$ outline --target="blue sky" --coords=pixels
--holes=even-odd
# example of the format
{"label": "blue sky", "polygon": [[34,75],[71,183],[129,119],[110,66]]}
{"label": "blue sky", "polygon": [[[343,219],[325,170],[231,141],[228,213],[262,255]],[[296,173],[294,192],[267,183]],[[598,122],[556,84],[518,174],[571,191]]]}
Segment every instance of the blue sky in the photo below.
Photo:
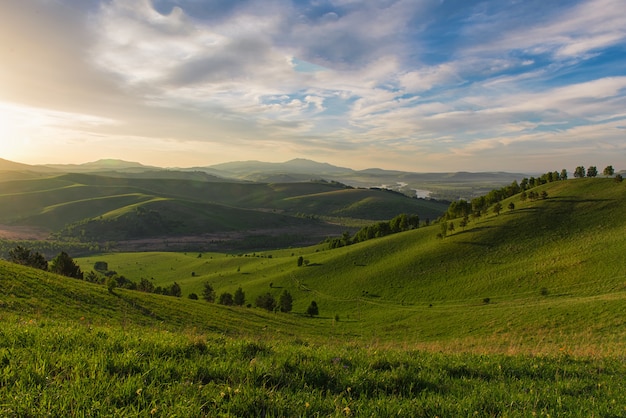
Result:
{"label": "blue sky", "polygon": [[31,0],[3,2],[0,20],[0,157],[27,163],[80,163],[102,158],[118,158],[167,167],[198,166],[238,160],[284,161],[294,158],[306,158],[359,169],[373,167],[414,171],[543,171],[592,165],[626,170],[626,20],[624,0],[535,1],[387,0],[372,1],[202,0]]}

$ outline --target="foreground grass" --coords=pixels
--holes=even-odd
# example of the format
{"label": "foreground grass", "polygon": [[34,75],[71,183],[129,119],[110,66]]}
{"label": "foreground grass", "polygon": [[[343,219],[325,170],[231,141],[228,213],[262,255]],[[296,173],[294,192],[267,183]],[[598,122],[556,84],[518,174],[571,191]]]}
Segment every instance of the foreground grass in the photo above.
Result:
{"label": "foreground grass", "polygon": [[564,353],[554,356],[521,356],[430,353],[353,344],[311,345],[298,341],[275,341],[256,339],[234,339],[213,333],[173,332],[142,327],[93,326],[82,320],[66,322],[3,315],[0,324],[0,415],[9,416],[390,416],[625,416],[626,366],[623,357],[574,357]]}

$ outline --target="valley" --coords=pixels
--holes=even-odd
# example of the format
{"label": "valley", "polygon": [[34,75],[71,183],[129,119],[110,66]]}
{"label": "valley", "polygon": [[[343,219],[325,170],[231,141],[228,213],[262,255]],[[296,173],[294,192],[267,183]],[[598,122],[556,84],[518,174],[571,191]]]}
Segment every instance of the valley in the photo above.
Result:
{"label": "valley", "polygon": [[[533,415],[620,416],[624,414],[623,354],[626,349],[626,261],[626,219],[623,215],[626,187],[612,178],[576,178],[537,185],[530,190],[540,198],[528,199],[516,192],[468,219],[446,215],[449,203],[411,198],[383,190],[355,188],[327,181],[296,183],[231,183],[173,179],[166,181],[72,173],[0,182],[3,222],[8,225],[4,248],[20,243],[38,251],[37,242],[50,254],[66,248],[85,275],[82,281],[0,260],[0,364],[5,365],[0,388],[0,413],[11,416],[41,415],[54,409],[58,415],[93,414],[95,410],[108,415],[265,416],[525,416]],[[420,226],[356,242],[359,229],[391,219],[401,212],[418,214]],[[289,311],[259,308],[259,298],[267,294],[279,301],[286,291],[293,298]],[[9,232],[28,233],[46,227],[48,245],[36,238],[19,241]],[[246,295],[242,306],[219,303],[240,290]],[[212,301],[203,300],[207,284],[214,291]],[[108,243],[92,239],[100,234],[115,243]],[[320,312],[307,314],[313,301]],[[166,293],[173,286],[181,290],[179,295]],[[152,291],[136,289],[141,282]]]}

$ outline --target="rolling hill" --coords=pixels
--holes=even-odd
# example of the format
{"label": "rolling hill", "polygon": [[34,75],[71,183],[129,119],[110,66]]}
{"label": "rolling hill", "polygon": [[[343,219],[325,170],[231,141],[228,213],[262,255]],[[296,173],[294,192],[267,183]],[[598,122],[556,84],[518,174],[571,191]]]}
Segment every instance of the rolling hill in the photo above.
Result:
{"label": "rolling hill", "polygon": [[[91,270],[96,261],[106,261],[111,269],[134,281],[148,277],[157,285],[180,284],[185,296],[193,292],[200,294],[204,282],[210,282],[218,293],[233,292],[240,286],[246,291],[248,302],[254,303],[255,297],[269,291],[277,297],[284,290],[290,291],[295,298],[294,311],[303,313],[311,300],[316,300],[326,321],[303,332],[303,336],[325,335],[333,322],[333,332],[352,338],[368,340],[374,338],[398,344],[461,344],[472,350],[487,340],[494,351],[510,349],[509,344],[531,352],[553,351],[565,343],[574,351],[626,349],[626,318],[622,314],[626,298],[626,264],[623,259],[626,242],[626,222],[622,210],[626,197],[626,187],[609,179],[576,179],[539,186],[549,194],[549,199],[523,202],[513,195],[516,209],[475,219],[464,230],[458,229],[444,239],[437,239],[438,225],[426,227],[332,250],[323,245],[236,255],[215,253],[114,253],[77,259],[85,272]],[[29,280],[71,284],[75,296],[99,288],[87,283],[74,281],[2,263],[0,269],[5,289],[3,306],[17,311],[27,304],[37,304],[36,287],[28,284]],[[129,292],[140,307],[160,301],[176,301],[149,309],[161,318],[170,317],[174,323],[184,322],[175,309],[194,302]],[[29,296],[19,297],[11,289],[33,288]],[[5,278],[23,276],[25,281],[18,285]],[[299,255],[308,260],[303,267],[296,267]],[[48,290],[42,301],[54,295],[54,286]],[[297,317],[285,317],[288,323],[298,322]],[[90,311],[89,304],[82,304],[82,312]]]}
{"label": "rolling hill", "polygon": [[369,188],[375,187],[386,188],[403,193],[410,197],[427,197],[440,200],[470,199],[488,192],[494,188],[506,185],[529,175],[517,173],[495,172],[486,172],[472,173],[464,172],[422,173],[372,168],[363,170],[355,170],[301,158],[297,158],[283,163],[272,163],[257,161],[241,161],[218,164],[210,166],[183,168],[163,168],[143,165],[139,163],[113,159],[104,159],[82,164],[71,164],[27,165],[0,159],[0,178],[12,179],[33,177],[36,173],[72,173],[95,174],[110,177],[179,179],[227,182],[289,183],[297,183],[321,180],[340,182],[354,187]]}
{"label": "rolling hill", "polygon": [[[424,219],[434,219],[445,211],[446,203],[409,198],[404,195],[383,190],[354,189],[335,182],[273,183],[226,182],[201,174],[193,178],[141,178],[137,176],[124,177],[119,174],[115,177],[80,173],[72,173],[53,176],[0,181],[0,224],[39,228],[63,239],[77,239],[83,242],[97,242],[160,239],[162,249],[168,239],[179,237],[204,237],[204,242],[232,240],[235,232],[237,241],[252,235],[265,235],[248,241],[249,248],[270,248],[319,242],[329,236],[335,236],[364,223],[389,219],[403,212],[420,215]],[[206,249],[199,238],[195,238],[196,247]],[[184,249],[193,246],[187,240]]]}
{"label": "rolling hill", "polygon": [[[160,286],[178,282],[185,297],[179,298],[106,287],[0,261],[0,362],[4,367],[0,414],[11,416],[92,414],[127,415],[204,415],[435,416],[623,416],[626,286],[626,219],[623,215],[626,187],[609,179],[577,179],[541,185],[535,190],[548,193],[547,199],[521,201],[519,194],[508,199],[516,206],[499,214],[489,213],[439,239],[437,224],[332,250],[322,245],[241,254],[207,253],[109,253],[77,259],[86,272],[99,260],[129,279],[145,278]],[[258,295],[288,291],[295,297],[293,313],[271,313],[255,307],[229,307],[186,298],[192,292],[201,293],[204,281],[211,283],[219,294],[242,287],[251,306]],[[302,314],[313,299],[321,309],[314,319]],[[308,261],[298,268],[299,255]]]}
{"label": "rolling hill", "polygon": [[[547,184],[539,187],[548,193],[549,199],[521,202],[518,195],[511,198],[516,209],[475,219],[465,229],[459,228],[444,239],[437,239],[438,226],[426,227],[333,250],[320,246],[232,256],[214,253],[199,254],[153,253],[111,254],[79,259],[86,271],[99,259],[107,261],[112,269],[133,280],[151,276],[159,286],[179,282],[185,294],[201,292],[203,282],[208,281],[220,292],[234,292],[239,285],[250,295],[259,295],[269,290],[277,295],[286,288],[295,296],[295,311],[303,312],[311,299],[315,299],[326,316],[342,318],[340,326],[346,334],[413,344],[428,342],[489,340],[496,345],[513,341],[528,350],[553,350],[557,344],[581,345],[590,344],[599,350],[606,340],[623,347],[626,342],[626,324],[621,307],[626,300],[626,264],[622,258],[626,243],[626,223],[621,210],[626,199],[626,187],[609,179],[581,179]],[[296,260],[301,255],[307,260],[306,266],[296,267]]]}

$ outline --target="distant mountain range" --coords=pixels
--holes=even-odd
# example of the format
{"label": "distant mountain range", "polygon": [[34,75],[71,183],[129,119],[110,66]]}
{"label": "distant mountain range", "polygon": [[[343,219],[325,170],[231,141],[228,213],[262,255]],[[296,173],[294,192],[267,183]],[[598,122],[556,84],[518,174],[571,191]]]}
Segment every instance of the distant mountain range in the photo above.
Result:
{"label": "distant mountain range", "polygon": [[480,172],[418,173],[374,168],[359,170],[299,158],[280,163],[273,163],[257,161],[238,161],[206,166],[182,168],[181,167],[167,168],[147,166],[137,162],[132,162],[115,159],[104,159],[83,164],[62,164],[28,165],[0,159],[0,172],[6,172],[1,176],[8,179],[16,178],[16,171],[26,178],[34,175],[68,173],[83,173],[96,174],[114,177],[186,179],[216,182],[223,181],[269,183],[289,183],[319,180],[335,181],[354,187],[371,187],[386,188],[407,194],[446,200],[469,199],[530,175],[519,173],[497,172]]}

